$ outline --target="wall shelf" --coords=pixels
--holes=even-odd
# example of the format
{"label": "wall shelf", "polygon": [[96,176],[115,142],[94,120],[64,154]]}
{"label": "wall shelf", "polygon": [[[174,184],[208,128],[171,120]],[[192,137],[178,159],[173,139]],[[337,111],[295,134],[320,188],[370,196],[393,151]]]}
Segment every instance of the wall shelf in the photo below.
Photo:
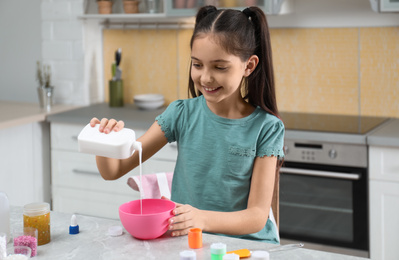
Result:
{"label": "wall shelf", "polygon": [[195,17],[174,17],[168,16],[164,13],[151,14],[145,13],[140,13],[138,14],[87,14],[78,16],[79,19],[86,20],[96,20],[107,28],[113,27],[124,28],[132,27],[138,28],[155,29],[159,28],[162,29],[185,28],[193,28],[195,23]]}

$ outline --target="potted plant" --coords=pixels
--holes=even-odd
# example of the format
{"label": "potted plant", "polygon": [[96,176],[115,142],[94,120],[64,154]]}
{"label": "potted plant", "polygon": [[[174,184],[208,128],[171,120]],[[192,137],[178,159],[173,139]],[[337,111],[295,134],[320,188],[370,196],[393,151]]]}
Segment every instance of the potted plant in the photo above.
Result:
{"label": "potted plant", "polygon": [[113,3],[112,0],[97,0],[98,8],[98,13],[101,14],[111,14],[112,12],[112,7]]}
{"label": "potted plant", "polygon": [[39,100],[41,108],[45,108],[48,112],[50,110],[52,105],[53,105],[53,94],[54,88],[51,84],[51,69],[50,65],[41,65],[40,61],[37,61],[37,70],[36,77],[39,84],[39,87],[37,88],[38,92]]}
{"label": "potted plant", "polygon": [[138,6],[140,1],[138,0],[123,0],[123,5],[125,14],[126,13],[139,13],[139,8]]}

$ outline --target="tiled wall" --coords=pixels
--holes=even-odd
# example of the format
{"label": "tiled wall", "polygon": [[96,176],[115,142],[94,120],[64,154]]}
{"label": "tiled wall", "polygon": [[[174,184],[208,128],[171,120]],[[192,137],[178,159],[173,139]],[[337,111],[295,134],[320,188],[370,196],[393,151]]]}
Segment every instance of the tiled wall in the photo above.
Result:
{"label": "tiled wall", "polygon": [[[271,32],[279,109],[283,111],[357,115],[369,115],[399,117],[399,27],[376,27],[374,28],[315,28],[293,29],[272,29]],[[124,50],[121,65],[125,88],[125,103],[132,103],[134,94],[153,93],[160,93],[165,96],[167,103],[179,98],[187,98],[187,88],[191,29],[173,30],[149,30],[104,30],[103,34],[105,83],[111,78],[111,67],[114,57],[114,51],[120,47]],[[105,88],[105,99],[108,100],[108,88]]]}
{"label": "tiled wall", "polygon": [[83,24],[76,17],[84,12],[83,0],[62,0],[58,1],[42,0],[41,3],[42,25],[42,58],[44,63],[51,65],[52,71],[52,84],[54,85],[55,103],[82,104],[87,102],[83,83],[84,63],[83,36]]}

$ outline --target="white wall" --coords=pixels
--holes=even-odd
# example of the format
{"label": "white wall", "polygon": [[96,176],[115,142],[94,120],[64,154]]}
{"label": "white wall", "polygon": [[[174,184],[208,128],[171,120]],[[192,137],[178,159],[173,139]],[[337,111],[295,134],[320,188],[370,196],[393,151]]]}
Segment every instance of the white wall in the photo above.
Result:
{"label": "white wall", "polygon": [[84,14],[85,0],[0,0],[0,100],[7,100],[38,103],[36,73],[36,61],[40,60],[42,63],[50,65],[52,69],[52,84],[54,88],[54,104],[70,104],[83,105],[103,101],[102,76],[102,39],[101,27],[95,22],[78,19],[78,16]]}
{"label": "white wall", "polygon": [[42,54],[41,47],[41,0],[1,0],[0,3],[0,94],[0,100],[9,100],[38,103],[35,74],[36,61],[41,59]]}

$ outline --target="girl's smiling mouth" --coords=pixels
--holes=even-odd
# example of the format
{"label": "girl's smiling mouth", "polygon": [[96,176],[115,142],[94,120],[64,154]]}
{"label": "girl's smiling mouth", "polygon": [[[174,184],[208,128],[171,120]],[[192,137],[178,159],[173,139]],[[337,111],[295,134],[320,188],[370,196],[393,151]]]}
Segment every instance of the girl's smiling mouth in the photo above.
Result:
{"label": "girl's smiling mouth", "polygon": [[207,87],[203,86],[203,88],[206,92],[211,93],[215,92],[221,88],[222,87],[210,88],[212,87]]}

